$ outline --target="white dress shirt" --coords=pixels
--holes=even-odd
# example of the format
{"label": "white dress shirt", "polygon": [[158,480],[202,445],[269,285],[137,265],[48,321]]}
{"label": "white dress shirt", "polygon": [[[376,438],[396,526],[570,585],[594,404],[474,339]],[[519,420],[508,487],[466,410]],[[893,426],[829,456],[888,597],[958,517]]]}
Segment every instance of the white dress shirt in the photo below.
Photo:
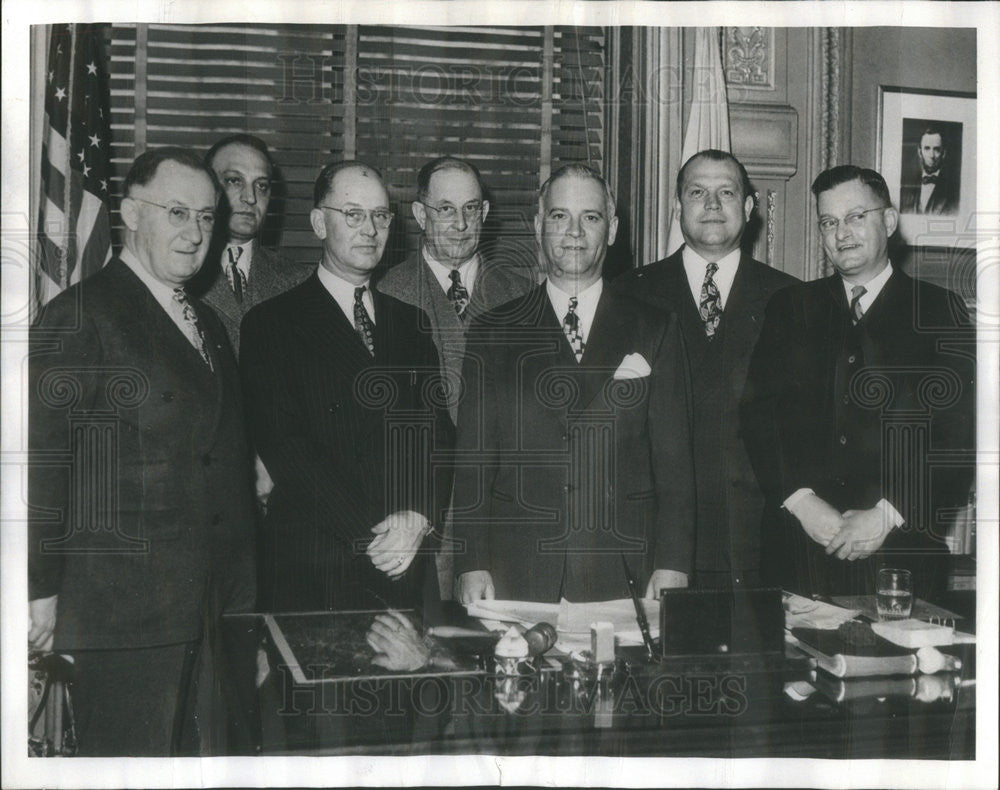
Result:
{"label": "white dress shirt", "polygon": [[[242,250],[237,261],[237,267],[243,274],[246,279],[249,279],[252,262],[253,239],[242,244],[230,243],[223,254],[222,263],[224,268],[228,269],[230,262],[230,249],[235,253],[236,248]],[[228,275],[231,276],[231,271]]]}
{"label": "white dress shirt", "polygon": [[[883,269],[874,277],[867,282],[861,284],[866,288],[866,292],[859,300],[862,316],[866,313],[881,291],[889,279],[892,274],[893,269],[888,260],[885,260]],[[842,279],[843,284],[849,305],[852,298],[852,288],[858,285],[850,283],[846,280]]]}
{"label": "white dress shirt", "polygon": [[201,345],[199,339],[193,335],[192,328],[184,318],[183,308],[174,298],[174,292],[176,287],[157,280],[140,262],[130,250],[123,248],[120,255],[121,260],[133,271],[150,292],[181,332],[195,348],[201,351]]}
{"label": "white dress shirt", "polygon": [[[320,263],[317,270],[317,274],[320,282],[332,296],[352,326],[355,326],[354,314],[355,290],[358,286],[351,283],[332,272]],[[370,281],[364,281],[365,291],[361,299],[373,324],[377,323],[376,319],[370,285]]]}
{"label": "white dress shirt", "polygon": [[[689,246],[685,245],[682,251],[682,260],[695,305],[700,305],[702,288],[705,280],[707,265],[712,262],[704,258]],[[742,252],[737,248],[716,261],[719,270],[712,276],[720,295],[721,307],[724,309],[736,275]]]}
{"label": "white dress shirt", "polygon": [[546,282],[547,295],[561,325],[569,309],[569,301],[572,296],[577,297],[577,304],[575,312],[578,317],[579,332],[584,343],[588,341],[599,300],[603,290],[603,279],[599,278],[596,282],[576,294],[570,294],[563,291],[550,280]]}
{"label": "white dress shirt", "polygon": [[[424,248],[422,252],[424,258],[427,262],[432,273],[441,286],[445,294],[452,287],[451,273],[452,267],[446,266],[438,261]],[[461,264],[458,268],[461,282],[470,296],[472,294],[480,263],[478,252],[469,259]]]}

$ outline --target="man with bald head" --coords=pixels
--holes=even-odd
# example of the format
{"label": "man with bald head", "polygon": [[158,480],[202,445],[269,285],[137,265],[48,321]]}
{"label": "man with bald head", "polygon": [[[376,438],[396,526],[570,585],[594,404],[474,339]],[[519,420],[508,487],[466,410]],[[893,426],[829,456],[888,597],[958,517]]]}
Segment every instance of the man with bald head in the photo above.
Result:
{"label": "man with bald head", "polygon": [[310,222],[324,249],[317,272],[301,284],[250,311],[243,323],[240,358],[254,444],[275,482],[264,524],[261,608],[268,611],[334,610],[418,605],[423,599],[427,541],[451,481],[431,473],[431,451],[450,448],[453,430],[441,391],[438,357],[419,310],[371,289],[370,278],[384,251],[393,217],[383,179],[375,168],[355,161],[324,166],[316,181]]}
{"label": "man with bald head", "polygon": [[752,351],[759,335],[765,306],[772,294],[796,279],[753,258],[740,247],[754,207],[754,195],[744,166],[728,152],[710,149],[691,156],[678,173],[675,204],[685,245],[670,257],[642,267],[616,280],[615,286],[662,311],[676,315],[683,332],[691,368],[694,410],[694,447],[698,497],[697,542],[693,585],[704,589],[756,586],[760,579],[760,531],[764,500],[739,433],[739,404]]}
{"label": "man with bald head", "polygon": [[193,739],[178,740],[177,733],[193,734],[193,680],[202,649],[203,625],[213,628],[212,614],[253,610],[254,594],[251,465],[244,433],[237,366],[222,326],[213,312],[187,294],[187,285],[203,264],[214,225],[218,196],[212,175],[192,152],[167,148],[148,151],[136,160],[125,179],[121,204],[125,246],[104,269],[50,301],[32,331],[29,502],[45,517],[31,523],[29,551],[30,644],[39,650],[54,649],[74,658],[73,702],[80,754],[90,756],[169,756],[193,748]]}
{"label": "man with bald head", "polygon": [[556,171],[540,190],[535,227],[547,282],[472,322],[463,372],[466,393],[459,407],[457,468],[454,496],[457,590],[461,602],[494,597],[550,602],[607,600],[629,597],[622,557],[651,599],[661,588],[686,586],[693,560],[694,488],[689,426],[688,382],[678,321],[605,287],[602,277],[607,248],[614,240],[618,226],[613,195],[601,175],[584,165],[567,165]]}

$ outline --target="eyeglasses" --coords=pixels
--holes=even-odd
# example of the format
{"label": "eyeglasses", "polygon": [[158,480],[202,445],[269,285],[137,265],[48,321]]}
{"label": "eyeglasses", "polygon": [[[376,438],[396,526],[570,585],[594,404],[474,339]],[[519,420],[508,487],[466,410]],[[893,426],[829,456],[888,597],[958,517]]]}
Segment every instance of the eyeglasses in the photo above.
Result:
{"label": "eyeglasses", "polygon": [[168,220],[173,227],[184,227],[190,220],[192,212],[195,216],[200,229],[207,232],[213,229],[215,221],[214,211],[203,210],[199,211],[180,205],[168,206],[136,197],[129,198],[167,211]]}
{"label": "eyeglasses", "polygon": [[882,206],[848,214],[841,220],[829,217],[825,217],[819,220],[818,224],[821,231],[826,234],[833,233],[842,222],[848,228],[856,228],[860,226],[865,216],[872,212],[886,210],[887,206]]}
{"label": "eyeglasses", "polygon": [[[452,221],[457,218],[459,210],[455,205],[447,204],[440,206],[435,206],[419,201],[422,205],[436,212],[439,218],[446,221]],[[481,217],[484,205],[482,202],[470,202],[461,207],[461,211],[465,220],[470,222]]]}
{"label": "eyeglasses", "polygon": [[342,214],[348,227],[352,228],[356,228],[362,225],[366,218],[370,216],[375,228],[382,229],[388,228],[394,216],[393,212],[383,209],[379,209],[367,210],[359,208],[346,209],[347,210],[321,204],[319,207],[335,211]]}

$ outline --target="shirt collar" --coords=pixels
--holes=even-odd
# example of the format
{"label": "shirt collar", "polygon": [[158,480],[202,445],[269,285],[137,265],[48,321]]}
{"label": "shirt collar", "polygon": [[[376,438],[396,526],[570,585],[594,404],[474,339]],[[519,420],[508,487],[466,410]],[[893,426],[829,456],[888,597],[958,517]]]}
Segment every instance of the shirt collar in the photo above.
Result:
{"label": "shirt collar", "polygon": [[[874,277],[867,282],[862,284],[866,290],[865,294],[861,297],[859,301],[861,305],[862,313],[867,312],[868,309],[875,300],[893,273],[893,268],[887,259],[882,270]],[[855,286],[842,278],[842,281],[849,304],[852,297],[851,290]]]}
{"label": "shirt collar", "polygon": [[[351,283],[331,271],[320,262],[317,271],[318,279],[325,289],[329,292],[351,324],[354,325],[354,313],[355,289],[360,286]],[[373,300],[371,295],[370,280],[366,280],[363,284],[366,289],[362,298],[373,324],[375,320]]]}
{"label": "shirt collar", "polygon": [[223,266],[229,265],[229,249],[240,248],[242,252],[237,262],[238,268],[248,276],[252,262],[253,254],[253,239],[241,244],[233,243],[227,244],[226,250],[223,254]]}
{"label": "shirt collar", "polygon": [[[441,263],[431,255],[425,246],[422,246],[422,256],[427,263],[430,271],[446,293],[452,286],[451,274],[452,268]],[[458,267],[461,282],[471,296],[479,265],[479,256],[478,252]]]}
{"label": "shirt collar", "polygon": [[[696,304],[700,302],[702,287],[705,279],[707,266],[710,262],[688,245],[684,245],[682,252],[682,259],[689,286]],[[715,261],[719,268],[713,276],[713,280],[720,294],[721,304],[724,309],[734,281],[742,254],[738,247]]]}

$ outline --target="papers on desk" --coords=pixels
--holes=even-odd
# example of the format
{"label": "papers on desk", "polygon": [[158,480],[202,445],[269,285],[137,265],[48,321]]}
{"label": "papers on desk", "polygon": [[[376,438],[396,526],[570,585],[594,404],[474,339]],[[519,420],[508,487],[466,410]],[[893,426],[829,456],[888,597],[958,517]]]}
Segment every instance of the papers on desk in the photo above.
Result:
{"label": "papers on desk", "polygon": [[[616,640],[621,645],[640,645],[644,642],[636,618],[635,609],[631,598],[602,602],[572,603],[564,599],[558,604],[495,600],[481,600],[466,605],[468,615],[482,619],[489,626],[489,622],[515,622],[529,627],[539,622],[549,622],[556,627],[558,638],[555,649],[569,653],[590,648],[590,625],[595,622],[609,622],[613,624]],[[649,621],[651,636],[655,639],[659,634],[659,601],[642,599],[642,603]]]}
{"label": "papers on desk", "polygon": [[811,599],[791,593],[785,592],[783,596],[783,603],[785,610],[785,629],[806,628],[826,630],[837,629],[840,625],[853,619],[861,613],[861,609],[850,609]]}

